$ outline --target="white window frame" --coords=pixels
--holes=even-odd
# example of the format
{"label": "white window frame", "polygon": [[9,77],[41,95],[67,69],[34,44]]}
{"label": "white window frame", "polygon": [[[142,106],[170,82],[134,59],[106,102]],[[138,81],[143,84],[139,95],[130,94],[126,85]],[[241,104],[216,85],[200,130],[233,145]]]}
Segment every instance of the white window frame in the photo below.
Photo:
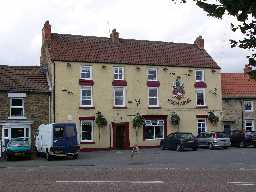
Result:
{"label": "white window frame", "polygon": [[[88,80],[92,80],[92,66],[88,65],[82,65],[80,69],[80,79]],[[84,72],[82,72],[84,68],[89,68],[90,73],[90,77],[88,78],[82,78],[82,73]]]}
{"label": "white window frame", "polygon": [[[249,101],[248,99],[248,101],[244,101],[244,111],[247,112],[253,112],[253,101]],[[251,110],[246,110],[245,107],[246,102],[247,103],[251,103]]]}
{"label": "white window frame", "polygon": [[[148,125],[149,126],[153,126],[154,128],[154,138],[153,139],[149,139],[145,138],[145,140],[152,140],[150,141],[155,140],[159,140],[164,139],[165,135],[164,130],[165,132],[165,124],[164,120],[160,119],[155,119],[153,120],[145,120],[145,127],[143,127],[144,130],[147,124],[146,122],[148,122],[150,124],[151,124],[151,125]],[[155,133],[155,127],[159,126],[157,127],[162,126],[163,128],[163,137],[161,138],[156,138]],[[153,121],[157,121],[158,123],[156,124],[159,124],[160,120],[163,124],[164,125],[152,125],[152,124],[152,122]]]}
{"label": "white window frame", "polygon": [[[206,102],[205,93],[205,89],[196,89],[196,106],[206,106]],[[197,95],[198,91],[202,91],[203,93],[204,105],[198,105],[197,100],[198,102],[198,96]]]}
{"label": "white window frame", "polygon": [[[148,78],[148,81],[158,81],[158,72],[157,68],[153,67],[149,68],[148,68],[147,74]],[[152,70],[153,72],[153,69],[156,73],[156,79],[149,79],[149,71]]]}
{"label": "white window frame", "polygon": [[[195,70],[195,78],[196,82],[204,82],[204,78],[205,80],[204,75],[204,70]],[[198,72],[202,72],[202,80],[197,80],[197,76],[196,73]]]}
{"label": "white window frame", "polygon": [[[10,113],[8,119],[26,119],[25,114],[24,99],[25,98],[15,97],[10,97]],[[12,108],[17,109],[15,108],[20,108],[18,109],[22,108],[22,114],[24,115],[20,116],[12,116],[12,115],[11,111],[12,113]],[[12,106],[12,99],[21,99],[22,101],[22,106]]]}
{"label": "white window frame", "polygon": [[[114,66],[113,69],[113,79],[115,80],[124,80],[124,67],[116,66]],[[120,72],[122,76],[121,79],[119,79],[119,78]],[[115,75],[116,73],[118,78],[116,79],[115,79]],[[119,70],[117,71],[119,72],[115,73],[115,69]]]}
{"label": "white window frame", "polygon": [[[82,86],[80,89],[80,106],[83,107],[93,107],[93,91],[92,86]],[[91,96],[90,101],[91,99],[91,105],[83,105],[82,103],[83,97],[82,96],[82,92],[85,90],[90,90],[91,92]],[[90,99],[85,99],[88,100]]]}
{"label": "white window frame", "polygon": [[[148,87],[148,106],[151,107],[159,107],[159,88],[157,87]],[[149,95],[150,89],[156,89],[157,91],[157,96],[155,97],[150,97]],[[150,105],[149,100],[150,102],[150,98],[157,98],[157,105]]]}
{"label": "white window frame", "polygon": [[[199,123],[203,123],[198,121],[204,121],[205,125],[205,132],[207,132],[207,122],[205,118],[199,118],[201,119],[197,119],[197,133],[199,133],[198,129],[199,131]],[[202,129],[201,126],[200,128]],[[199,132],[202,133],[204,132]]]}
{"label": "white window frame", "polygon": [[[81,134],[80,138],[81,142],[94,142],[94,131],[95,125],[94,120],[80,120],[80,128]],[[83,129],[82,131],[82,126],[83,122],[90,122],[92,127],[91,136],[91,140],[86,140],[88,139],[83,140],[82,137]]]}
{"label": "white window frame", "polygon": [[[114,86],[113,89],[113,106],[116,107],[125,107],[126,105],[126,87],[120,86]],[[116,105],[115,102],[115,96],[116,98],[115,91],[117,89],[123,89],[123,104],[121,105]]]}
{"label": "white window frame", "polygon": [[251,131],[255,131],[254,122],[254,120],[249,119],[245,119],[244,122],[244,127],[246,132],[247,130],[246,122],[247,124],[247,122],[251,122],[252,123],[252,127],[251,125],[252,128]]}

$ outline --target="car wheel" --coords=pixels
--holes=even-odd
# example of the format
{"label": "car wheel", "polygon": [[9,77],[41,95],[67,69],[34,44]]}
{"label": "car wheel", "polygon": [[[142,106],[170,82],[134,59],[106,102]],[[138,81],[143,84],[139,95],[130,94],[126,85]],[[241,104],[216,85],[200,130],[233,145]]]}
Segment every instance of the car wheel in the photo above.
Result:
{"label": "car wheel", "polygon": [[52,159],[52,157],[47,151],[46,155],[46,159],[49,161],[53,160]]}
{"label": "car wheel", "polygon": [[164,145],[165,144],[161,144],[161,147],[160,145],[161,150],[165,150],[166,149]]}
{"label": "car wheel", "polygon": [[214,149],[214,146],[211,142],[209,145],[209,149],[212,150]]}
{"label": "car wheel", "polygon": [[182,144],[177,144],[176,147],[176,151],[180,151],[179,152],[183,151],[183,147]]}
{"label": "car wheel", "polygon": [[244,142],[242,140],[239,145],[240,148],[244,148],[245,146]]}
{"label": "car wheel", "polygon": [[229,148],[226,146],[222,148],[227,149]]}

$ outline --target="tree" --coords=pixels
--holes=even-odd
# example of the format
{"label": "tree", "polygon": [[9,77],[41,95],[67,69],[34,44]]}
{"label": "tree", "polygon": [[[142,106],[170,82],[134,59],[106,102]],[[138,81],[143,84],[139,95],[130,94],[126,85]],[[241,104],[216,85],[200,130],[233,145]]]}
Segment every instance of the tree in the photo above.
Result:
{"label": "tree", "polygon": [[[253,52],[252,54],[248,56],[249,60],[249,66],[256,67],[256,55],[255,51],[256,47],[256,0],[190,0],[195,2],[197,6],[204,10],[204,11],[208,13],[208,16],[214,17],[220,19],[222,19],[224,15],[229,15],[234,17],[237,23],[231,23],[231,30],[235,33],[238,29],[244,36],[238,41],[234,40],[230,40],[231,48],[236,47],[249,50]],[[172,0],[173,2],[178,3],[185,3],[189,0]],[[252,78],[256,79],[256,75],[255,76],[249,74]],[[250,72],[254,71],[255,75],[256,70],[251,70]]]}

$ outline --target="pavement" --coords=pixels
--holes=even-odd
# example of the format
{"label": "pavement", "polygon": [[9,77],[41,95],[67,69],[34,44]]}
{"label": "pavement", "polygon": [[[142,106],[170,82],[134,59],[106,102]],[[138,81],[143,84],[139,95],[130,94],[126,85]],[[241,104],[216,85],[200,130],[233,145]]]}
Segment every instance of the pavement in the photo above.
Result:
{"label": "pavement", "polygon": [[0,191],[8,192],[13,191],[75,191],[174,191],[251,191],[256,191],[256,166],[255,162],[256,156],[256,148],[230,148],[226,150],[216,150],[200,149],[197,151],[191,151],[179,152],[167,150],[153,149],[145,149],[141,150],[132,157],[130,150],[120,151],[102,151],[81,153],[79,160],[65,160],[47,161],[41,158],[35,160],[21,161],[0,161]]}

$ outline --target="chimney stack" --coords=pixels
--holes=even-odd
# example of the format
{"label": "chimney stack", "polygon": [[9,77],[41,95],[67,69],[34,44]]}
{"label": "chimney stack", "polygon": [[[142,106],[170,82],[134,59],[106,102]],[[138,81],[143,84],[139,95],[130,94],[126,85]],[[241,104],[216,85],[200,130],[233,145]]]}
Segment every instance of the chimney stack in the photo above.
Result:
{"label": "chimney stack", "polygon": [[111,35],[110,33],[110,38],[111,38],[113,43],[119,43],[119,33],[115,30],[117,29],[113,29]]}
{"label": "chimney stack", "polygon": [[44,25],[43,29],[42,30],[42,37],[43,41],[49,41],[51,38],[51,26],[48,20],[47,20]]}
{"label": "chimney stack", "polygon": [[194,44],[198,46],[199,49],[204,49],[204,40],[200,34],[199,38],[198,36],[194,42]]}

